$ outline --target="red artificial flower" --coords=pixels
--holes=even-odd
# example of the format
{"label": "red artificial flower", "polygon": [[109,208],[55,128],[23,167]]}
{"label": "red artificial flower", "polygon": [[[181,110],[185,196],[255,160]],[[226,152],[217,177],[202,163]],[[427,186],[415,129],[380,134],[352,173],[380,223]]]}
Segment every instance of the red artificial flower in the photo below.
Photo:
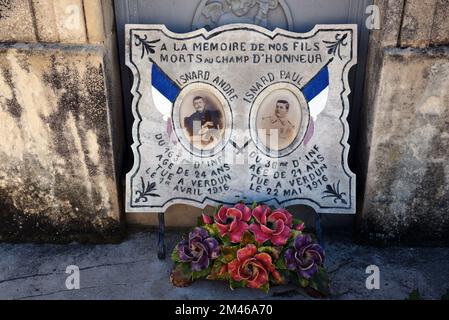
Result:
{"label": "red artificial flower", "polygon": [[222,277],[226,275],[228,271],[227,265],[225,264],[223,264],[220,269],[218,275]]}
{"label": "red artificial flower", "polygon": [[220,232],[220,236],[229,235],[231,243],[239,243],[244,233],[248,230],[248,226],[247,222],[251,219],[251,209],[243,204],[238,204],[231,208],[225,207],[221,207],[216,216],[215,217],[215,222]]}
{"label": "red artificial flower", "polygon": [[276,246],[284,246],[290,236],[292,225],[292,215],[286,210],[281,208],[272,212],[268,206],[264,205],[259,205],[253,210],[252,214],[256,221],[256,222],[250,225],[250,230],[255,236],[256,241],[259,243],[263,243],[269,240]]}
{"label": "red artificial flower", "polygon": [[286,284],[286,280],[283,276],[282,278],[281,274],[276,270],[275,269],[272,273],[272,275],[273,279],[276,284]]}
{"label": "red artificial flower", "polygon": [[269,274],[275,272],[275,266],[273,265],[271,256],[266,253],[257,253],[256,245],[250,244],[245,247],[238,250],[237,253],[237,258],[228,264],[228,270],[231,277],[236,281],[240,281],[245,280],[247,283],[247,287],[256,289],[260,288],[269,282]]}

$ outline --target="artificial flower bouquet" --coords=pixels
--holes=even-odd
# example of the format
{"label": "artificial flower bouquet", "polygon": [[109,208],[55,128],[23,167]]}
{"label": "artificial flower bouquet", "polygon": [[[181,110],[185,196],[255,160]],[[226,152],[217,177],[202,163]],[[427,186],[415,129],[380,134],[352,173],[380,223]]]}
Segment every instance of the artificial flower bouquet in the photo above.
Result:
{"label": "artificial flower bouquet", "polygon": [[171,256],[175,264],[170,277],[172,284],[181,287],[190,285],[193,281],[201,279],[229,281],[231,289],[243,287],[261,289],[268,293],[270,285],[283,285],[291,282],[305,289],[307,293],[315,297],[323,297],[329,295],[329,278],[324,265],[325,254],[323,248],[315,242],[313,236],[304,232],[305,227],[303,222],[295,219],[285,208],[273,209],[266,205],[253,204],[252,208],[240,203],[232,207],[219,207],[213,217],[203,214],[198,220],[198,226],[189,233],[188,237],[179,242],[174,249]]}

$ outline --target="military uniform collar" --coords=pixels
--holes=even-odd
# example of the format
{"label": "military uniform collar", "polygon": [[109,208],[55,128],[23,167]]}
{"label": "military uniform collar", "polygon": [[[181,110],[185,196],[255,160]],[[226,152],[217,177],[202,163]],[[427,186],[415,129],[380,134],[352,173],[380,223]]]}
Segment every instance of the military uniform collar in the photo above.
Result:
{"label": "military uniform collar", "polygon": [[272,115],[270,118],[271,123],[274,124],[278,121],[283,125],[285,125],[287,123],[291,125],[293,124],[286,118],[285,121],[283,121],[275,115]]}

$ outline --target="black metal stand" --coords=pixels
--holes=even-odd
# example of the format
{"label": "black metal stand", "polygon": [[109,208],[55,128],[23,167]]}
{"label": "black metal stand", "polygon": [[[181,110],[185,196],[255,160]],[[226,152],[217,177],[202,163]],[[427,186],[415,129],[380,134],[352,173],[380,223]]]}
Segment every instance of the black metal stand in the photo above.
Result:
{"label": "black metal stand", "polygon": [[320,245],[324,248],[324,242],[322,233],[321,222],[322,215],[323,214],[316,212],[315,225],[315,227],[317,239]]}
{"label": "black metal stand", "polygon": [[160,260],[164,260],[166,258],[165,241],[164,243],[165,231],[165,226],[164,213],[160,213],[158,214],[159,222],[159,230],[158,249],[158,257]]}

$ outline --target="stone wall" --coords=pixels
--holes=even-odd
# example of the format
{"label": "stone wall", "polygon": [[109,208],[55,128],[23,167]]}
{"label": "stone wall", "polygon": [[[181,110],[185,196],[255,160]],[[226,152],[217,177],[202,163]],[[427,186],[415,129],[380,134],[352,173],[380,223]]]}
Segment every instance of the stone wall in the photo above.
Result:
{"label": "stone wall", "polygon": [[[17,241],[111,241],[119,239],[123,233],[123,214],[121,192],[123,141],[122,102],[112,0],[0,0],[0,240]],[[373,30],[371,35],[358,154],[358,202],[357,227],[360,240],[385,243],[449,244],[449,83],[449,0],[374,0],[381,10],[381,30]],[[168,210],[167,219],[168,225],[190,225],[200,210],[176,206]],[[157,224],[156,215],[136,215],[128,215],[128,222]],[[181,211],[181,220],[173,214]]]}
{"label": "stone wall", "polygon": [[423,245],[436,244],[449,244],[449,56],[449,25],[447,17],[449,13],[449,0],[378,0],[374,2],[381,8],[381,29],[372,32],[365,91],[365,102],[362,120],[362,134],[359,145],[359,171],[360,191],[358,225],[359,234],[362,240],[386,243],[398,243]]}
{"label": "stone wall", "polygon": [[121,238],[123,232],[121,192],[119,188],[123,142],[122,112],[113,6],[111,0],[0,0],[0,240],[15,241],[77,241],[110,242]]}

